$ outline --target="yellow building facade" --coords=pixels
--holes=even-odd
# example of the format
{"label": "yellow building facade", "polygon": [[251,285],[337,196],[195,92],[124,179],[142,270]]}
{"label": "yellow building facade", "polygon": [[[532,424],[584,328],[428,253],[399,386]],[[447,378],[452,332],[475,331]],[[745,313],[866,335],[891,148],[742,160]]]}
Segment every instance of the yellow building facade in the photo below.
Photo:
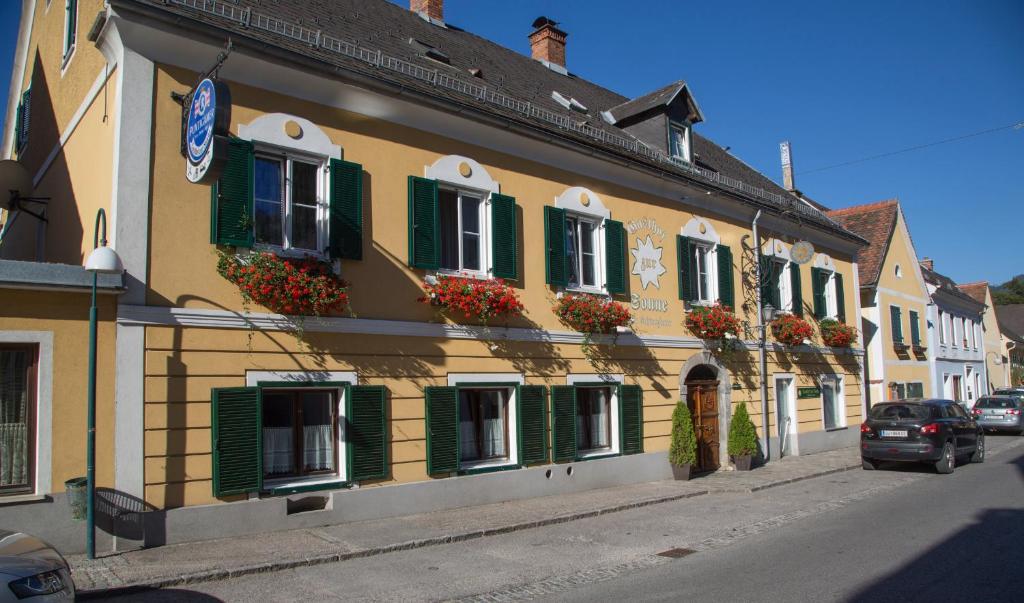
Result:
{"label": "yellow building facade", "polygon": [[[672,93],[627,100],[540,62],[476,38],[475,54],[539,84],[542,96],[524,101],[515,85],[438,67],[476,58],[455,56],[459,33],[387,2],[354,2],[404,32],[399,47],[351,44],[344,30],[317,33],[315,49],[298,48],[254,2],[243,15],[230,3],[159,3],[122,0],[97,10],[93,39],[75,52],[97,52],[96,73],[68,76],[96,82],[110,101],[95,124],[101,93],[85,102],[77,135],[96,142],[87,158],[70,142],[63,147],[67,189],[52,183],[51,196],[70,199],[83,220],[101,206],[112,214],[112,245],[126,263],[125,287],[104,327],[117,344],[101,368],[113,385],[99,394],[104,408],[100,481],[151,519],[110,527],[117,546],[150,545],[395,515],[667,478],[671,412],[679,400],[688,401],[707,428],[701,451],[703,470],[728,469],[727,430],[736,406],[745,404],[770,459],[855,445],[864,411],[863,350],[859,336],[850,348],[828,348],[817,333],[793,347],[767,336],[765,373],[759,367],[759,298],[810,322],[861,316],[857,257],[865,242],[692,131],[702,118],[688,86],[674,85]],[[238,287],[217,272],[223,257],[247,264],[261,251],[296,262],[310,256],[349,284],[346,312],[295,318],[243,299]],[[230,92],[230,117],[224,125],[226,165],[215,183],[195,184],[186,179],[181,100],[213,65],[229,34],[235,46],[215,73]],[[421,301],[434,279],[460,275],[480,284],[502,276],[525,308],[521,316],[482,321]],[[633,321],[606,334],[586,335],[560,320],[553,309],[574,295],[628,307]],[[709,346],[684,327],[687,314],[720,300],[733,307],[743,326],[730,350]],[[45,259],[73,263],[91,241],[61,234],[61,251],[47,243]],[[55,34],[39,25],[23,29],[29,47],[44,45]],[[4,314],[0,334],[29,328]],[[49,495],[72,468],[54,467]],[[797,240],[813,244],[812,257],[795,257]],[[290,513],[299,500],[316,509],[315,513]],[[261,25],[247,34],[240,30],[242,17]],[[655,130],[651,146],[628,143]],[[69,451],[63,456],[73,468],[81,457]],[[49,101],[33,94],[33,110]]]}

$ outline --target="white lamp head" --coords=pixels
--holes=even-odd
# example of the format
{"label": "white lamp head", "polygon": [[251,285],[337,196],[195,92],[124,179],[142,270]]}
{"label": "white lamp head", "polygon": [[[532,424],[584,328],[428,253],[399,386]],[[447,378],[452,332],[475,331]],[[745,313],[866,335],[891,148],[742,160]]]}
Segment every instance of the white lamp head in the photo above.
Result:
{"label": "white lamp head", "polygon": [[123,272],[124,268],[121,260],[117,253],[110,247],[102,246],[94,249],[89,255],[84,266],[86,271],[103,274],[119,274]]}

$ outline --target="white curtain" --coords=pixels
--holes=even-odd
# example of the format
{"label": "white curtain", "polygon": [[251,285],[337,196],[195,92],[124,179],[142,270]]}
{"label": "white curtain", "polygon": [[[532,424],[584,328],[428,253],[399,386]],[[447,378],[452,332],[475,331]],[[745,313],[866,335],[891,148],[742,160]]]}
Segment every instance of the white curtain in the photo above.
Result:
{"label": "white curtain", "polygon": [[293,429],[289,427],[268,428],[263,427],[263,456],[264,472],[272,474],[277,473],[290,473],[294,471],[294,464],[293,457],[294,453],[293,436]]}
{"label": "white curtain", "polygon": [[610,435],[608,431],[608,418],[609,407],[608,390],[603,388],[590,389],[587,393],[590,399],[590,414],[577,416],[577,428],[579,433],[590,432],[591,436],[590,448],[601,448],[610,446]]}
{"label": "white curtain", "polygon": [[496,390],[483,392],[482,396],[483,406],[485,411],[483,425],[483,456],[489,458],[506,456],[505,443],[505,422],[504,418],[505,392]]}
{"label": "white curtain", "polygon": [[[461,454],[461,460],[468,461],[508,456],[505,441],[505,410],[507,394],[501,390],[479,391],[479,398],[469,397],[461,401],[459,430]],[[481,431],[480,443],[478,444],[477,432],[478,424]]]}
{"label": "white curtain", "polygon": [[6,486],[26,484],[28,478],[27,473],[28,468],[27,463],[27,427],[25,423],[0,423],[0,486]]}
{"label": "white curtain", "polygon": [[331,424],[305,426],[303,430],[304,444],[304,462],[307,470],[328,470],[333,469],[333,432]]}

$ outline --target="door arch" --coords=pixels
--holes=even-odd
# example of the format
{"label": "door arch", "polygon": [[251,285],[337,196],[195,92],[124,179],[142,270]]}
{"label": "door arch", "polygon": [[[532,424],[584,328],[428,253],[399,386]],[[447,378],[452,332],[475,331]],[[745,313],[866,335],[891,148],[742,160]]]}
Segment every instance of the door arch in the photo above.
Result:
{"label": "door arch", "polygon": [[[710,354],[696,354],[685,363],[680,372],[680,399],[690,404],[692,399],[701,396],[700,392],[714,393],[714,404],[712,408],[717,407],[717,456],[718,465],[728,465],[728,433],[731,416],[731,377],[727,369]],[[705,395],[703,401],[708,402],[711,395]],[[691,412],[696,416],[696,410],[691,404]]]}

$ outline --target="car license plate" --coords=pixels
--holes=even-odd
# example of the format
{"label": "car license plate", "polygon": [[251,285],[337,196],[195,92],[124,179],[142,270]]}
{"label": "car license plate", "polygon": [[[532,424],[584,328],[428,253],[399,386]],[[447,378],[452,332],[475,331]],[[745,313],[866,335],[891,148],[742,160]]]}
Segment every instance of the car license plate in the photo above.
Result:
{"label": "car license plate", "polygon": [[882,438],[905,438],[909,435],[907,430],[881,430],[880,433]]}

